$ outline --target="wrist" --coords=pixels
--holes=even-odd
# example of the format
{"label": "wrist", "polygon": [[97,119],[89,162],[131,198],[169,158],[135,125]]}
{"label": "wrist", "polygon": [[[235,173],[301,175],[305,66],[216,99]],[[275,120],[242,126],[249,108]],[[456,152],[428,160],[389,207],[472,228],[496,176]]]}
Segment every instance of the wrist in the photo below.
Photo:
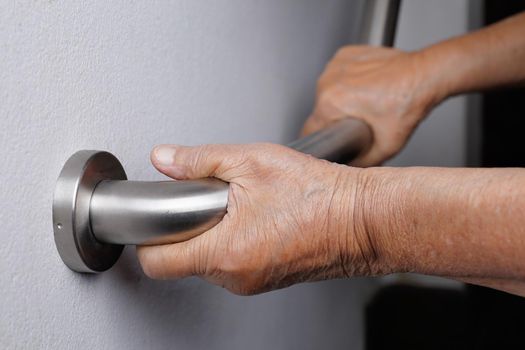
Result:
{"label": "wrist", "polygon": [[392,214],[398,209],[393,207],[394,202],[390,200],[396,197],[396,186],[391,186],[383,168],[365,168],[343,167],[342,171],[341,180],[337,189],[337,213],[331,213],[331,217],[337,219],[339,224],[339,253],[341,257],[341,268],[346,276],[375,276],[408,270],[404,265],[404,259],[400,257],[401,247],[399,242],[400,223],[395,220],[397,216]]}
{"label": "wrist", "polygon": [[434,47],[430,47],[412,53],[418,82],[417,88],[419,89],[419,102],[421,109],[425,111],[425,116],[429,111],[449,97],[454,94],[455,88],[451,80],[448,76],[451,71],[444,68],[442,63],[438,62],[441,60],[440,55],[435,53]]}
{"label": "wrist", "polygon": [[404,207],[406,188],[406,181],[410,182],[404,169],[379,167],[362,169],[355,205],[355,219],[361,231],[356,233],[368,242],[372,257],[371,264],[374,270],[371,274],[382,275],[397,272],[406,272],[412,270],[412,263],[410,257],[410,245],[407,238],[409,227],[406,221],[406,212]]}
{"label": "wrist", "polygon": [[488,54],[480,55],[478,51],[476,41],[473,43],[470,39],[471,35],[467,35],[454,38],[432,45],[421,50],[416,53],[425,76],[429,90],[432,92],[430,97],[434,104],[437,104],[449,97],[472,91],[478,90],[484,87],[483,81],[485,77],[492,75],[486,63]]}

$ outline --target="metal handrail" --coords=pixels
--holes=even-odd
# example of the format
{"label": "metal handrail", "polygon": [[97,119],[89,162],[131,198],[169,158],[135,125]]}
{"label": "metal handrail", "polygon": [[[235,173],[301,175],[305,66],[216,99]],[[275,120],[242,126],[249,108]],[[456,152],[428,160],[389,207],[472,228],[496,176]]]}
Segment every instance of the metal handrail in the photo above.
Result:
{"label": "metal handrail", "polygon": [[[150,245],[180,242],[191,238],[216,225],[226,213],[228,201],[229,184],[217,179],[150,182],[140,181],[120,181],[110,180],[102,181],[94,190],[90,206],[90,220],[93,233],[99,241],[118,244]],[[320,131],[292,142],[289,146],[297,150],[319,158],[337,162],[343,162],[352,159],[362,150],[368,147],[371,137],[370,129],[366,124],[356,119],[348,118]]]}
{"label": "metal handrail", "polygon": [[[127,181],[124,170],[116,158],[107,152],[93,151],[79,151],[66,162],[57,182],[53,207],[53,219],[56,245],[63,260],[72,270],[83,272],[98,272],[106,270],[116,262],[125,244],[163,244],[184,241],[204,232],[220,222],[227,210],[229,186],[226,182],[216,179],[152,182]],[[361,120],[346,118],[324,129],[290,143],[289,147],[316,157],[336,162],[348,162],[370,146],[373,136],[368,126]],[[392,46],[400,0],[369,0],[365,3],[364,16],[361,24],[360,43]]]}

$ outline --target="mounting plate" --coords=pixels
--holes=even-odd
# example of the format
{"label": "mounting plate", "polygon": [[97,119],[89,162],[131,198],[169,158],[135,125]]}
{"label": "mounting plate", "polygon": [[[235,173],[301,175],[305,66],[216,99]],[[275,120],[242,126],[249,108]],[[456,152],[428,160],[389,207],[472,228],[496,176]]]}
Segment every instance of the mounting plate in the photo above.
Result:
{"label": "mounting plate", "polygon": [[90,223],[89,212],[91,197],[99,182],[105,180],[126,180],[127,178],[124,170],[117,158],[110,153],[102,151],[83,150],[72,155],[65,164],[58,178],[53,199],[53,225],[55,241],[59,254],[66,265],[71,269],[78,272],[97,273],[109,269],[120,258],[124,245],[101,243],[95,238],[92,232]]}

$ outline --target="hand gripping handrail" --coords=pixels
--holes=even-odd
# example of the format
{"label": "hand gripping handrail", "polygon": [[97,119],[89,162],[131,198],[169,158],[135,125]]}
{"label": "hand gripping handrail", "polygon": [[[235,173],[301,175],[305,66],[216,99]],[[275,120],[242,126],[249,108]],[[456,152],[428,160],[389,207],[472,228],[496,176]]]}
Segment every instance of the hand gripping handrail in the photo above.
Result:
{"label": "hand gripping handrail", "polygon": [[[102,151],[84,151],[73,154],[65,164],[58,178],[53,203],[53,220],[55,240],[60,255],[65,264],[74,271],[95,273],[107,270],[118,260],[124,246],[128,244],[144,245],[174,243],[187,240],[209,229],[221,221],[227,210],[229,185],[221,180],[211,179],[153,182],[127,181],[123,167],[112,154]],[[302,152],[334,162],[348,162],[370,146],[373,134],[364,122],[348,117],[322,130],[292,142],[288,146]],[[366,0],[359,42],[374,45],[392,46],[400,0]]]}

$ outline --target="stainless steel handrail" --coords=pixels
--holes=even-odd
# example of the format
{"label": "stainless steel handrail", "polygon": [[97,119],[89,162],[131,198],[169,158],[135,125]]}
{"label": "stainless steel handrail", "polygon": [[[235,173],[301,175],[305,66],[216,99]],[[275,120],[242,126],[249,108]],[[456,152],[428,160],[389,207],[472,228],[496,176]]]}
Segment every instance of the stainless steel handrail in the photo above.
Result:
{"label": "stainless steel handrail", "polygon": [[360,25],[360,30],[358,40],[361,43],[377,46],[393,46],[395,38],[398,16],[401,3],[401,0],[396,0],[392,1],[388,0],[375,0],[369,1],[365,0],[363,15]]}
{"label": "stainless steel handrail", "polygon": [[[117,244],[160,244],[184,241],[207,230],[217,224],[226,213],[228,200],[229,185],[221,180],[213,179],[152,182],[107,180],[100,183],[93,192],[90,207],[90,220],[93,233],[99,241]],[[311,135],[299,139],[288,145],[297,150],[322,159],[341,162],[351,159],[368,146],[372,136],[369,127],[359,120],[348,118]]]}
{"label": "stainless steel handrail", "polygon": [[[221,180],[211,179],[153,182],[127,181],[124,170],[116,158],[107,152],[91,151],[79,151],[66,162],[57,182],[53,207],[53,219],[56,245],[63,260],[72,270],[83,272],[98,272],[106,270],[115,263],[125,244],[162,244],[184,241],[204,232],[220,222],[227,210],[229,185]],[[370,146],[373,135],[366,124],[356,119],[346,118],[322,130],[292,142],[288,146],[316,157],[336,162],[348,162]],[[364,16],[361,24],[360,43],[374,45],[392,45],[393,41],[400,0],[367,0],[364,4]]]}

